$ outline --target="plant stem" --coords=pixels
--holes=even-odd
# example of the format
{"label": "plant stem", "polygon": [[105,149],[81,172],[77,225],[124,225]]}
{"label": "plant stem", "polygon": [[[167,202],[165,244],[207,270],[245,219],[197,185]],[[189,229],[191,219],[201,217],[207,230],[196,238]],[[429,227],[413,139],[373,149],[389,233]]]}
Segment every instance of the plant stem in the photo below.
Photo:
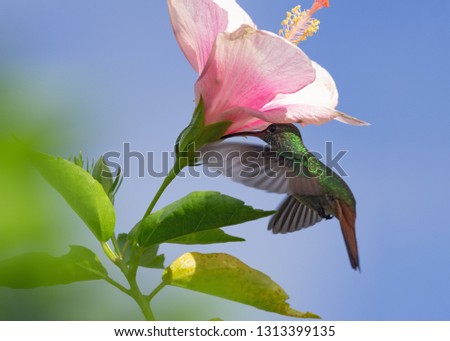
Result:
{"label": "plant stem", "polygon": [[142,294],[136,280],[136,273],[132,273],[124,261],[121,259],[115,263],[119,268],[126,278],[130,286],[130,289],[126,289],[117,283],[113,280],[106,280],[110,283],[115,286],[119,289],[133,298],[140,308],[146,320],[150,321],[154,321],[155,319],[149,303],[146,298],[146,296]]}
{"label": "plant stem", "polygon": [[119,283],[114,280],[111,278],[107,276],[106,275],[103,279],[121,291],[128,295],[132,295],[131,294],[130,290],[126,288]]}
{"label": "plant stem", "polygon": [[[142,294],[136,281],[136,276],[140,258],[143,253],[138,252],[127,273],[125,274],[130,284],[130,288],[132,296],[138,304],[147,320],[155,320],[153,313],[150,306],[150,301],[164,286],[163,282],[147,297]],[[139,236],[143,221],[150,215],[159,199],[167,187],[187,164],[185,160],[177,159],[174,165],[164,180],[156,194],[147,209],[138,226],[135,236]],[[135,246],[137,242],[135,238],[134,243]]]}
{"label": "plant stem", "polygon": [[143,221],[150,215],[160,197],[168,186],[187,164],[186,160],[177,159],[173,167],[167,175],[155,196],[148,207],[143,217],[139,223],[132,246],[137,252],[132,262],[129,266],[124,262],[121,256],[117,240],[115,236],[112,237],[112,241],[115,251],[111,250],[110,246],[105,242],[100,243],[105,253],[112,262],[118,266],[126,278],[131,288],[127,289],[108,277],[107,281],[133,298],[139,306],[146,320],[151,321],[156,321],[150,305],[150,300],[166,285],[162,282],[159,286],[154,289],[151,294],[147,296],[143,295],[136,280],[137,270],[139,265],[139,261],[143,251],[136,247],[137,245],[137,237],[139,236]]}
{"label": "plant stem", "polygon": [[159,292],[167,285],[163,282],[161,282],[147,297],[146,295],[146,299],[149,303]]}
{"label": "plant stem", "polygon": [[139,306],[144,316],[147,321],[155,321],[155,318],[152,311],[149,303],[146,299],[146,298],[141,292],[137,283],[136,278],[137,277],[127,277],[128,281],[130,285],[130,289],[131,295]]}
{"label": "plant stem", "polygon": [[118,241],[115,235],[114,234],[111,238],[111,239],[115,252],[122,257],[120,248],[118,242]]}
{"label": "plant stem", "polygon": [[117,263],[117,261],[121,258],[113,251],[112,251],[108,243],[104,241],[100,243],[102,247],[104,252],[107,256],[113,263]]}
{"label": "plant stem", "polygon": [[[187,159],[183,158],[177,158],[172,168],[167,175],[147,209],[143,217],[139,223],[137,228],[133,242],[132,247],[135,247],[137,243],[137,238],[139,237],[141,228],[144,221],[151,213],[159,199],[167,187],[171,183],[184,167],[188,165]],[[141,254],[139,253],[136,258],[132,263],[130,267],[130,273],[135,277],[138,267]]]}
{"label": "plant stem", "polygon": [[180,164],[179,160],[177,159],[173,167],[168,174],[164,180],[158,191],[147,209],[143,217],[142,221],[148,216],[150,215],[154,207],[164,191],[173,180],[179,173],[183,167],[185,166]]}

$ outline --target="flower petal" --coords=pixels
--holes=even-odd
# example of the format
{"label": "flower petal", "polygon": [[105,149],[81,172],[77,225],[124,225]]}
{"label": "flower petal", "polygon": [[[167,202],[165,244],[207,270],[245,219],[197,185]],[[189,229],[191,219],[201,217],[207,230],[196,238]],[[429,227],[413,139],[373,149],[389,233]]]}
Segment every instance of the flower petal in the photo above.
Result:
{"label": "flower petal", "polygon": [[256,30],[249,26],[244,25],[233,33],[219,33],[209,59],[195,87],[197,102],[201,94],[205,104],[206,124],[222,121],[230,119],[230,114],[234,108],[245,108],[249,110],[259,110],[279,93],[293,93],[303,88],[315,80],[315,71],[308,57],[298,48],[284,39],[270,32]]}
{"label": "flower petal", "polygon": [[370,123],[363,121],[359,119],[346,114],[341,112],[337,112],[337,116],[334,119],[343,123],[349,124],[352,125],[364,126],[368,126],[371,124]]}
{"label": "flower petal", "polygon": [[291,94],[278,94],[275,99],[266,105],[265,109],[269,110],[278,107],[295,104],[306,104],[312,106],[326,107],[331,109],[335,109],[338,103],[338,92],[334,81],[328,71],[312,60],[312,64],[316,72],[316,77],[315,81],[299,91]]}
{"label": "flower petal", "polygon": [[245,24],[250,26],[256,29],[256,24],[254,24],[252,20],[245,10],[240,7],[234,0],[213,0],[217,5],[222,8],[228,12],[228,25],[224,31],[225,32],[232,32],[236,30],[241,26]]}
{"label": "flower petal", "polygon": [[222,114],[226,117],[226,120],[233,122],[224,134],[230,134],[239,132],[250,131],[258,131],[263,130],[271,124],[269,122],[262,120],[256,117],[260,114],[258,111],[249,108],[245,108],[237,107],[239,108],[234,108]]}
{"label": "flower petal", "polygon": [[201,73],[211,51],[215,39],[219,32],[229,31],[230,32],[236,29],[245,23],[254,26],[253,22],[246,12],[233,0],[168,0],[168,5],[170,17],[174,33],[178,43],[181,49],[188,60],[197,73]]}
{"label": "flower petal", "polygon": [[356,125],[368,125],[368,123],[335,110],[338,103],[338,92],[334,81],[329,72],[315,62],[311,62],[316,71],[316,77],[315,81],[299,91],[291,94],[279,94],[261,110],[263,112],[255,114],[259,118],[274,123],[300,123],[304,126],[308,124],[314,124],[319,125],[335,119],[347,124]]}
{"label": "flower petal", "polygon": [[310,124],[320,125],[334,119],[344,123],[352,125],[365,126],[370,125],[370,124],[357,118],[345,114],[331,108],[306,104],[296,103],[298,104],[287,104],[276,108],[252,113],[256,118],[272,123],[299,123],[303,126]]}

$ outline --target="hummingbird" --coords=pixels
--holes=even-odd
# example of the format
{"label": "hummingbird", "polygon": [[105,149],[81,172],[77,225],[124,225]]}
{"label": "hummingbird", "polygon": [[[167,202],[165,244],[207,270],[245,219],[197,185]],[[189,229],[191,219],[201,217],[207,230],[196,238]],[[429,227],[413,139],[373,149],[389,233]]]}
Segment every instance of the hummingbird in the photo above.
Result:
{"label": "hummingbird", "polygon": [[269,145],[265,146],[245,143],[215,143],[202,148],[201,152],[203,164],[209,167],[218,169],[225,175],[242,184],[271,192],[288,194],[268,223],[268,229],[277,234],[294,232],[314,225],[323,219],[327,220],[336,217],[339,221],[352,269],[360,269],[355,227],[356,217],[356,201],[349,187],[342,178],[319,160],[305,146],[299,130],[294,124],[272,124],[262,131],[240,132],[223,136],[222,140],[237,136],[257,136]]}

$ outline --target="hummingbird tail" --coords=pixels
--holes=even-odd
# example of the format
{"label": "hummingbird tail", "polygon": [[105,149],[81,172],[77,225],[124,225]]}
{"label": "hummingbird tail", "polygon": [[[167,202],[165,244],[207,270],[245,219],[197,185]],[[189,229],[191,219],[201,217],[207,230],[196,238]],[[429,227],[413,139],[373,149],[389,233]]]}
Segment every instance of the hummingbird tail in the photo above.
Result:
{"label": "hummingbird tail", "polygon": [[344,202],[339,200],[335,200],[335,206],[336,216],[340,223],[341,229],[344,239],[352,268],[356,270],[360,268],[358,250],[356,236],[355,226],[356,218],[356,214],[355,209],[351,207]]}

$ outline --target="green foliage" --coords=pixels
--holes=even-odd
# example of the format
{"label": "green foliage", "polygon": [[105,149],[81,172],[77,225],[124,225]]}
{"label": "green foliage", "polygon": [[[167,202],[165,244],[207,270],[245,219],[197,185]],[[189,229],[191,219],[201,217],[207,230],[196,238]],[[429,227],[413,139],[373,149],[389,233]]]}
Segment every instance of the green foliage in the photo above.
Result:
{"label": "green foliage", "polygon": [[111,171],[107,165],[105,164],[103,156],[98,159],[93,168],[91,173],[94,179],[98,181],[102,186],[104,190],[110,197],[111,198],[110,194],[112,190],[113,186],[113,175]]}
{"label": "green foliage", "polygon": [[[149,303],[164,286],[170,285],[204,293],[231,300],[271,312],[299,318],[319,318],[315,315],[294,310],[287,302],[288,296],[283,289],[266,275],[248,266],[233,256],[216,253],[211,254],[189,253],[183,255],[165,269],[162,278],[163,282],[148,295],[142,294],[136,279],[138,267],[164,269],[165,256],[159,253],[159,247],[162,243],[183,244],[211,244],[244,241],[244,239],[227,234],[221,228],[269,216],[275,212],[255,209],[239,200],[217,192],[207,191],[193,192],[154,213],[150,213],[160,195],[176,174],[172,172],[166,179],[150,205],[145,217],[128,233],[120,234],[116,239],[114,235],[115,215],[113,205],[114,197],[121,180],[120,174],[114,178],[102,157],[85,171],[82,154],[70,161],[37,152],[29,152],[32,162],[49,184],[57,190],[86,224],[100,242],[105,253],[122,272],[130,285],[128,289],[110,277],[94,253],[82,246],[72,246],[69,254],[61,257],[54,257],[44,253],[30,253],[0,261],[0,285],[12,288],[29,288],[70,283],[80,281],[103,279],[124,293],[134,298],[148,321],[155,319]],[[196,137],[202,136],[209,129],[203,129]],[[110,238],[114,248],[107,243]]]}
{"label": "green foliage", "polygon": [[138,250],[133,249],[130,244],[130,240],[128,234],[123,233],[118,236],[118,244],[124,260],[128,265],[132,260],[134,260],[138,252],[142,253],[139,260],[139,266],[147,268],[160,269],[164,269],[164,265],[165,257],[163,254],[158,254],[159,245],[151,246],[147,248],[141,248]]}
{"label": "green foliage", "polygon": [[176,151],[187,151],[188,145],[192,143],[198,135],[200,135],[201,131],[205,124],[204,103],[201,97],[200,100],[193,113],[191,121],[188,126],[184,129],[178,137],[176,141]]}
{"label": "green foliage", "polygon": [[213,230],[208,230],[190,234],[177,238],[168,241],[168,243],[179,244],[184,244],[188,245],[195,244],[211,244],[233,242],[240,242],[245,241],[245,239],[229,235],[220,229],[215,229]]}
{"label": "green foliage", "polygon": [[205,126],[205,120],[204,103],[202,98],[200,98],[199,102],[195,109],[190,123],[182,132],[178,137],[176,141],[175,150],[178,159],[186,159],[180,161],[180,164],[185,164],[191,166],[195,165],[196,161],[196,151],[207,144],[213,142],[217,141],[221,138],[232,123],[231,121],[224,121]]}
{"label": "green foliage", "polygon": [[92,166],[89,163],[87,159],[86,162],[86,166],[84,161],[82,152],[81,151],[77,154],[79,155],[71,156],[68,160],[72,162],[76,165],[82,168],[85,168],[90,174]]}
{"label": "green foliage", "polygon": [[205,126],[195,140],[194,139],[195,146],[197,150],[209,143],[217,141],[221,138],[229,127],[230,127],[231,123],[229,120],[224,122],[219,122],[209,125]]}
{"label": "green foliage", "polygon": [[140,258],[139,265],[140,266],[147,268],[160,269],[164,269],[164,265],[165,257],[163,254],[158,254],[158,251],[159,247],[157,246],[151,246],[153,247],[146,248]]}
{"label": "green foliage", "polygon": [[107,277],[107,272],[95,254],[87,248],[80,246],[71,246],[69,254],[59,257],[54,257],[44,253],[28,253],[8,259],[0,261],[0,286],[12,288],[31,288],[43,286],[49,286],[61,284],[67,284],[80,281],[98,280]]}
{"label": "green foliage", "polygon": [[115,178],[109,167],[105,163],[104,158],[102,155],[95,164],[93,168],[91,173],[94,179],[98,181],[102,186],[105,192],[114,204],[114,198],[120,186],[123,179],[121,172],[119,167],[118,173]]}
{"label": "green foliage", "polygon": [[234,225],[268,216],[275,212],[259,210],[245,205],[243,201],[215,192],[210,191],[200,192],[191,193],[185,197],[167,206],[145,218],[140,227],[140,233],[137,237],[140,246],[146,247],[178,239],[193,234],[226,226]]}
{"label": "green foliage", "polygon": [[111,201],[101,184],[97,181],[85,170],[81,167],[67,160],[42,153],[36,152],[29,152],[34,165],[46,180],[51,185],[60,193],[71,207],[80,217],[99,241],[106,241],[110,239],[114,232],[115,220],[115,212]]}
{"label": "green foliage", "polygon": [[289,298],[285,291],[269,277],[263,273],[248,266],[235,257],[222,253],[204,254],[192,252],[184,254],[172,263],[163,273],[163,281],[166,285],[170,285],[200,292],[231,300],[252,306],[260,309],[284,315],[301,318],[321,318],[318,316],[309,312],[305,313],[292,309],[286,301]]}

